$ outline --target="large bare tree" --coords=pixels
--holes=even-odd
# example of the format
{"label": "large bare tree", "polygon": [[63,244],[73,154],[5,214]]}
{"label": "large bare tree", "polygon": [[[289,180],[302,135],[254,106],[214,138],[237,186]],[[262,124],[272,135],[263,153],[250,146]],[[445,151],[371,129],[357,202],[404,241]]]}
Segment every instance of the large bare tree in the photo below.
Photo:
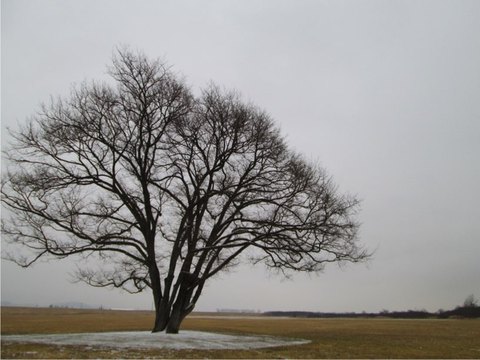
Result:
{"label": "large bare tree", "polygon": [[3,235],[8,242],[22,245],[30,250],[29,255],[18,251],[10,258],[26,268],[43,256],[62,258],[72,255],[97,255],[99,267],[81,268],[76,276],[91,285],[101,287],[112,286],[134,292],[152,289],[156,313],[153,331],[178,332],[182,320],[192,311],[208,279],[244,259],[286,272],[293,271],[320,272],[326,263],[363,261],[369,256],[358,243],[355,217],[359,202],[353,197],[339,194],[330,177],[320,167],[308,162],[290,149],[267,114],[256,107],[241,101],[239,96],[210,85],[196,98],[186,85],[161,63],[128,51],[118,51],[110,71],[116,86],[95,83],[85,84],[73,91],[68,98],[53,101],[30,120],[25,127],[13,133],[13,144],[6,153],[11,168],[2,178],[2,202],[11,216],[2,220]]}

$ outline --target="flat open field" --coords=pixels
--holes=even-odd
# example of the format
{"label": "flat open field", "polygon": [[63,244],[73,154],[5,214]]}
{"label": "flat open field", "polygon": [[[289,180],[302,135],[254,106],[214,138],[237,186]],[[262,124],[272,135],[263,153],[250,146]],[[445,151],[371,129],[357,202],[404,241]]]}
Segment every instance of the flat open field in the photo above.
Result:
{"label": "flat open field", "polygon": [[[311,340],[309,344],[252,350],[203,350],[131,349],[133,350],[97,348],[86,346],[61,346],[30,344],[7,343],[2,339],[1,358],[8,358],[480,358],[480,320],[463,320],[459,319],[437,320],[349,319],[308,319],[226,316],[219,316],[204,314],[193,314],[184,321],[183,329],[234,334],[257,334],[306,339]],[[153,321],[153,313],[148,311],[131,311],[56,309],[32,308],[1,308],[1,335],[14,334],[95,332],[106,331],[149,330]]]}

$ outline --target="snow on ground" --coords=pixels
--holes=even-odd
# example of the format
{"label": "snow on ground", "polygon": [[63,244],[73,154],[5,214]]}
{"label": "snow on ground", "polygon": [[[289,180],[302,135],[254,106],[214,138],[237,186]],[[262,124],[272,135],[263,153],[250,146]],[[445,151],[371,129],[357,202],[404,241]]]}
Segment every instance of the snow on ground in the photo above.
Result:
{"label": "snow on ground", "polygon": [[2,341],[8,341],[28,343],[37,343],[59,345],[77,345],[96,346],[114,348],[152,348],[175,349],[254,349],[258,348],[304,344],[310,342],[309,340],[283,338],[267,336],[241,335],[231,335],[194,331],[182,331],[178,334],[172,334],[143,332],[116,332],[94,333],[61,334],[41,335],[14,335],[2,336]]}

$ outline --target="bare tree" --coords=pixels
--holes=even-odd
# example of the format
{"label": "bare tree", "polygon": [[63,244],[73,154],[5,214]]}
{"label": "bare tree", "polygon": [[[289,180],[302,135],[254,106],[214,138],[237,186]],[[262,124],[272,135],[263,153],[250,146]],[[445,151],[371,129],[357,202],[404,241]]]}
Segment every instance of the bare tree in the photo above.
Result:
{"label": "bare tree", "polygon": [[464,302],[463,306],[466,307],[477,307],[478,305],[478,301],[473,294],[469,294],[471,295],[467,296]]}
{"label": "bare tree", "polygon": [[285,272],[291,271],[320,272],[326,263],[365,260],[369,255],[358,245],[356,215],[359,203],[355,198],[339,194],[329,176],[318,166],[311,164],[289,149],[268,115],[254,106],[241,101],[240,97],[211,85],[198,97],[194,97],[188,87],[159,62],[128,51],[118,51],[110,71],[117,87],[94,83],[81,86],[66,99],[54,101],[31,120],[26,127],[14,133],[14,143],[6,153],[11,166],[2,179],[2,202],[12,216],[2,220],[3,235],[11,244],[20,244],[31,250],[27,258],[18,252],[10,258],[22,266],[28,267],[44,255],[62,258],[75,254],[96,255],[102,268],[82,268],[77,275],[81,280],[98,287],[112,286],[134,292],[152,289],[156,312],[154,331],[178,332],[181,322],[193,310],[207,279],[245,259]]}

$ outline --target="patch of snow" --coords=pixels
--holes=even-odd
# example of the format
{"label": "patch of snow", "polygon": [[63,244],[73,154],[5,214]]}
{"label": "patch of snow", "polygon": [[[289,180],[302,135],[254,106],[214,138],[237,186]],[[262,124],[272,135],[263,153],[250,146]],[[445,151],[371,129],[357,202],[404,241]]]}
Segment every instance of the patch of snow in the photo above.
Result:
{"label": "patch of snow", "polygon": [[29,343],[37,343],[59,345],[77,345],[94,346],[114,348],[152,348],[175,349],[251,349],[270,347],[296,345],[304,344],[310,342],[309,340],[282,338],[269,336],[247,335],[232,335],[195,331],[182,331],[178,334],[154,333],[143,331],[135,332],[116,332],[94,333],[61,334],[39,335],[8,335],[2,336],[2,341],[7,341]]}

